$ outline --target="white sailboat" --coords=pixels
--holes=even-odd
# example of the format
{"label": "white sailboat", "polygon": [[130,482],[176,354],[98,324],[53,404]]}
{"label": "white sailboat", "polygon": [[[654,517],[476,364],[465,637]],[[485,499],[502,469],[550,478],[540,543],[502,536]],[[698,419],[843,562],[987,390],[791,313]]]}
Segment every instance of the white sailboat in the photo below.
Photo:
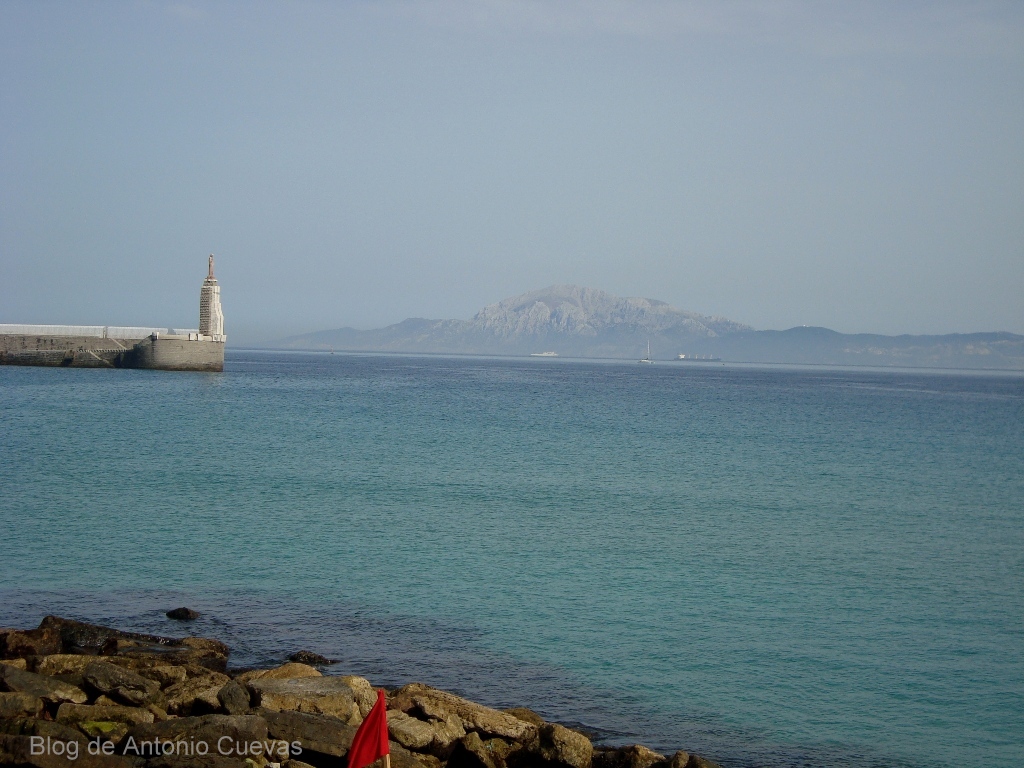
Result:
{"label": "white sailboat", "polygon": [[655,362],[651,358],[650,343],[648,339],[648,344],[647,355],[646,357],[638,361],[638,363],[647,364],[652,364]]}

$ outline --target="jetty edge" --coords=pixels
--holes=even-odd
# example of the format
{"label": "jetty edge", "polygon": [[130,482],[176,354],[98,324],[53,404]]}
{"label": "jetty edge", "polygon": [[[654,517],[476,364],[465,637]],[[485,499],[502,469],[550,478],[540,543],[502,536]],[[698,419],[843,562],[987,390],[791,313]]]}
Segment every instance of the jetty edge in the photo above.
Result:
{"label": "jetty edge", "polygon": [[220,298],[220,286],[214,274],[214,257],[211,253],[208,262],[208,273],[200,288],[199,329],[189,329],[136,327],[0,324],[0,365],[9,365],[90,368],[121,368],[178,371],[222,372],[224,368],[225,347],[224,318]]}
{"label": "jetty edge", "polygon": [[[229,647],[218,640],[194,637],[174,638],[124,631],[49,615],[34,629],[0,629],[0,765],[93,768],[347,768],[346,756],[357,728],[376,700],[376,689],[363,676],[326,676],[314,666],[293,661],[270,669],[228,669]],[[720,768],[714,762],[682,750],[668,757],[638,744],[614,748],[593,745],[587,735],[557,723],[547,722],[529,708],[494,709],[415,681],[385,692],[392,768]]]}

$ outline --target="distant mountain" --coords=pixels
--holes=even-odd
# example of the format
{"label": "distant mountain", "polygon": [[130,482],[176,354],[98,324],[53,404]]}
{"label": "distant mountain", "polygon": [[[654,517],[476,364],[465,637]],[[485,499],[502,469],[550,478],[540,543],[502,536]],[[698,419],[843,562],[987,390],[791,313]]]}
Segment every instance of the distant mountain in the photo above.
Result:
{"label": "distant mountain", "polygon": [[645,298],[623,298],[595,289],[563,285],[531,292],[487,306],[468,321],[412,319],[381,329],[362,331],[349,328],[311,333],[282,340],[277,344],[288,348],[519,355],[553,350],[564,356],[603,357],[627,357],[645,354],[648,338],[664,357],[676,357],[676,347],[751,328],[720,317],[710,317],[674,308],[664,302]]}
{"label": "distant mountain", "polygon": [[596,338],[607,332],[637,331],[647,334],[682,334],[708,338],[751,328],[720,317],[710,317],[674,308],[665,302],[646,298],[621,298],[600,290],[569,285],[560,285],[510,298],[484,308],[468,323],[474,330],[492,334],[498,338],[546,338],[552,334]]}
{"label": "distant mountain", "polygon": [[782,331],[742,331],[721,339],[718,356],[733,361],[805,364],[1024,370],[1024,336],[1004,332],[934,335],[909,335],[843,334],[826,328],[802,326]]}
{"label": "distant mountain", "polygon": [[510,298],[484,308],[468,321],[411,319],[381,329],[362,331],[350,328],[323,331],[286,338],[273,345],[278,348],[458,354],[527,355],[551,350],[564,357],[637,358],[644,356],[649,340],[654,359],[676,359],[679,354],[713,356],[725,361],[926,367],[1024,369],[1024,336],[1007,333],[956,334],[937,336],[888,336],[865,334],[843,334],[823,328],[800,327],[782,331],[759,331],[725,318],[706,316],[673,307],[662,301],[644,298],[623,298],[595,289],[562,284]]}

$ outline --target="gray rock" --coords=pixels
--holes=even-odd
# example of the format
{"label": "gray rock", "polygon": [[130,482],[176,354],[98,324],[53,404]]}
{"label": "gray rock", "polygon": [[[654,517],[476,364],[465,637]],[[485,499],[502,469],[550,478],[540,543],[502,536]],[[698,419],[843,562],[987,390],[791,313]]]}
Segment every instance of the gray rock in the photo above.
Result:
{"label": "gray rock", "polygon": [[666,762],[665,756],[655,752],[641,745],[632,745],[616,749],[595,751],[592,761],[593,768],[649,768],[656,763]]}
{"label": "gray rock", "polygon": [[247,714],[247,712],[229,713],[224,712],[218,695],[222,686],[214,686],[199,693],[193,702],[191,709],[192,715],[217,714]]}
{"label": "gray rock", "polygon": [[240,757],[234,757],[222,756],[215,753],[211,753],[203,756],[193,755],[170,755],[155,757],[145,761],[146,768],[250,768],[253,764]]}
{"label": "gray rock", "polygon": [[534,711],[524,707],[519,707],[502,710],[507,714],[509,714],[523,721],[539,727],[545,724],[543,718]]}
{"label": "gray rock", "polygon": [[[357,729],[331,716],[290,711],[284,712],[260,711],[260,715],[266,720],[270,737],[290,743],[298,741],[304,753],[296,756],[301,759],[307,753],[314,753],[305,758],[319,765],[321,760],[314,756],[342,757],[347,754]],[[398,743],[389,741],[392,768],[424,768],[424,763]]]}
{"label": "gray rock", "polygon": [[234,681],[230,681],[222,686],[217,693],[217,698],[225,712],[232,715],[245,714],[249,711],[250,705],[250,699],[248,691],[246,688]]}
{"label": "gray rock", "polygon": [[[76,742],[75,753],[78,757],[74,760],[69,760],[67,751],[57,755],[55,742],[50,742],[50,751],[45,750],[41,755],[33,755],[31,736],[0,734],[0,764],[6,765],[29,766],[36,768],[101,768],[142,768],[142,761],[116,756],[92,756],[88,752],[84,735],[74,732],[82,741]],[[68,742],[64,741],[62,749],[67,750]]]}
{"label": "gray rock", "polygon": [[337,678],[349,687],[353,692],[354,697],[359,713],[359,721],[365,718],[377,701],[377,690],[365,678],[357,676],[343,676]]}
{"label": "gray rock", "polygon": [[251,680],[262,679],[290,679],[323,676],[320,671],[309,665],[298,663],[287,663],[276,668],[270,669],[252,669],[237,675],[235,679],[241,684],[248,684]]}
{"label": "gray rock", "polygon": [[429,723],[434,732],[434,741],[430,748],[431,753],[442,759],[446,759],[452,750],[455,743],[467,734],[460,718],[454,715],[450,715],[444,720],[431,720]]}
{"label": "gray rock", "polygon": [[18,692],[2,692],[0,696],[0,719],[35,717],[41,715],[44,705],[42,699],[30,693]]}
{"label": "gray rock", "polygon": [[259,714],[265,719],[269,736],[289,743],[298,742],[304,751],[311,751],[325,755],[341,757],[347,753],[356,732],[356,728],[329,716],[288,711],[278,712],[262,710]]}
{"label": "gray rock", "polygon": [[593,748],[589,739],[583,735],[558,724],[545,724],[539,728],[537,751],[543,759],[554,765],[570,768],[591,768]]}
{"label": "gray rock", "polygon": [[153,680],[163,689],[175,684],[182,682],[188,677],[185,666],[173,665],[155,665],[150,667],[144,667],[137,670],[138,674],[148,679]]}
{"label": "gray rock", "polygon": [[199,717],[188,717],[169,719],[165,721],[133,726],[119,744],[119,751],[128,756],[153,757],[151,744],[168,742],[191,744],[206,743],[210,753],[218,753],[218,741],[224,738],[220,751],[235,751],[234,745],[248,744],[255,741],[266,742],[268,734],[266,721],[261,717],[250,715],[243,716],[208,715]]}
{"label": "gray rock", "polygon": [[61,637],[59,631],[52,627],[41,628],[34,630],[7,630],[0,632],[0,658],[26,658],[61,652]]}
{"label": "gray rock", "polygon": [[105,648],[108,652],[115,652],[120,647],[131,647],[172,646],[180,641],[148,634],[125,632],[107,627],[85,623],[54,616],[46,616],[39,625],[38,632],[54,632],[59,639],[58,647],[46,653],[86,653],[90,654],[103,653]]}
{"label": "gray rock", "polygon": [[23,718],[0,720],[0,733],[16,736],[37,736],[50,739],[51,741],[76,742],[84,747],[87,743],[87,738],[74,728],[64,724],[41,719]]}
{"label": "gray rock", "polygon": [[483,741],[477,733],[469,733],[458,741],[451,752],[447,762],[448,768],[499,768]]}
{"label": "gray rock", "polygon": [[388,710],[387,715],[389,734],[393,740],[412,750],[419,750],[428,748],[433,742],[435,737],[435,730],[430,724],[416,718],[411,717],[405,713],[398,710]]}
{"label": "gray rock", "polygon": [[190,637],[175,641],[169,646],[147,646],[141,645],[122,648],[117,651],[120,656],[162,665],[195,666],[222,673],[226,671],[229,651],[225,645],[216,640]]}
{"label": "gray rock", "polygon": [[185,621],[192,621],[199,618],[201,614],[197,611],[186,607],[180,607],[166,612],[166,616],[172,620]]}
{"label": "gray rock", "polygon": [[102,661],[95,661],[86,666],[82,674],[87,686],[96,693],[105,695],[116,701],[137,706],[143,706],[153,703],[160,704],[163,700],[158,683],[148,679],[128,669]]}
{"label": "gray rock", "polygon": [[52,654],[37,659],[34,670],[37,673],[49,676],[81,675],[88,664],[98,659],[94,656],[75,654]]}
{"label": "gray rock", "polygon": [[205,675],[188,678],[167,688],[164,692],[167,703],[167,710],[170,714],[182,716],[196,715],[208,713],[219,708],[220,704],[217,695],[219,691],[230,679],[225,675],[208,671]]}
{"label": "gray rock", "polygon": [[88,697],[82,689],[51,677],[29,672],[9,666],[3,665],[0,669],[0,682],[8,691],[26,693],[39,698],[44,701],[58,704],[63,702],[84,703]]}
{"label": "gray rock", "polygon": [[289,661],[312,666],[324,666],[333,664],[337,662],[322,655],[309,651],[303,650],[295,653],[289,656]]}
{"label": "gray rock", "polygon": [[689,753],[683,750],[679,750],[671,756],[664,762],[654,764],[653,768],[687,768],[691,757]]}
{"label": "gray rock", "polygon": [[0,658],[23,658],[61,654],[76,654],[132,657],[158,664],[177,664],[194,663],[219,671],[224,671],[229,651],[226,645],[216,640],[201,638],[176,639],[147,634],[127,632],[48,615],[42,621],[37,629],[28,631],[12,630],[0,631]]}
{"label": "gray rock", "polygon": [[452,717],[456,717],[467,732],[474,731],[484,736],[495,737],[523,742],[530,741],[536,736],[537,727],[510,714],[475,703],[450,693],[414,682],[399,689],[393,697],[393,708],[408,712],[418,710],[431,719],[447,721]]}
{"label": "gray rock", "polygon": [[146,709],[116,705],[110,706],[101,706],[66,703],[61,705],[57,712],[56,722],[74,726],[82,722],[93,721],[113,722],[131,725],[155,722],[155,715]]}
{"label": "gray rock", "polygon": [[353,725],[358,724],[362,720],[352,688],[342,679],[322,676],[290,679],[262,678],[250,681],[248,687],[252,694],[251,700],[256,705],[272,711],[292,711],[331,715]]}

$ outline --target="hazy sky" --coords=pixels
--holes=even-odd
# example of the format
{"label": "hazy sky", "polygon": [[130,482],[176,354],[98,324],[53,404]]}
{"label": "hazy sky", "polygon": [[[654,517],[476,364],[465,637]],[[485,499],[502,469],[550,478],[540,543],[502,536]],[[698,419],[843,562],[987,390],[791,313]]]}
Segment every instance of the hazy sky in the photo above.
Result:
{"label": "hazy sky", "polygon": [[195,327],[207,253],[216,253],[229,338],[238,341],[341,326],[378,327],[410,316],[467,318],[487,303],[554,283],[577,283],[775,329],[801,324],[884,333],[1024,330],[1024,3],[543,1],[219,2],[6,2],[0,3],[0,322],[174,325]]}

